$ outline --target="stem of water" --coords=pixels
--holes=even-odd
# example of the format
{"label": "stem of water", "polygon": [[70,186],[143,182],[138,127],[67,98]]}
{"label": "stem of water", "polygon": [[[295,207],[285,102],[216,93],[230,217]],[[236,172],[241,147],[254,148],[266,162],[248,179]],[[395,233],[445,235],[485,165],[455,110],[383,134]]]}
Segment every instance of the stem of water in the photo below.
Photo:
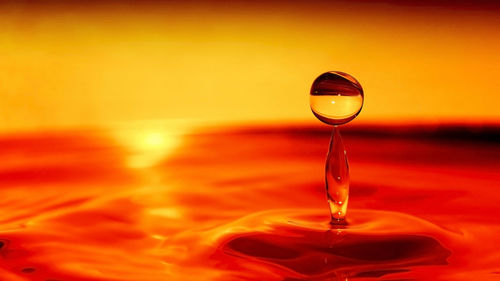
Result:
{"label": "stem of water", "polygon": [[346,224],[345,220],[349,195],[349,168],[346,153],[338,127],[334,126],[330,142],[326,163],[325,176],[326,184],[327,198],[329,205],[331,217],[331,224],[339,225]]}

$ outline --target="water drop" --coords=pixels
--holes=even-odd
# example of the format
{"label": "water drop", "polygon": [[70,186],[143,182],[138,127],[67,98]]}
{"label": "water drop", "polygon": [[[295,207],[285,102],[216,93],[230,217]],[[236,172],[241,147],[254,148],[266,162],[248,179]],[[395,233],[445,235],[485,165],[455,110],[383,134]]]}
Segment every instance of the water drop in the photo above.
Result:
{"label": "water drop", "polygon": [[348,122],[355,118],[362,108],[364,96],[362,87],[356,79],[348,74],[337,71],[332,71],[321,74],[313,83],[310,93],[310,106],[315,116],[321,121],[330,125],[340,125]]}
{"label": "water drop", "polygon": [[321,121],[327,124],[334,126],[327,157],[325,172],[325,178],[328,204],[330,209],[331,223],[337,225],[341,225],[346,224],[345,218],[348,204],[350,179],[349,174],[349,168],[346,151],[343,144],[337,125],[345,124],[355,118],[361,110],[364,96],[362,88],[359,82],[353,77],[348,74],[336,71],[322,73],[313,83],[310,93],[310,106],[315,116]]}

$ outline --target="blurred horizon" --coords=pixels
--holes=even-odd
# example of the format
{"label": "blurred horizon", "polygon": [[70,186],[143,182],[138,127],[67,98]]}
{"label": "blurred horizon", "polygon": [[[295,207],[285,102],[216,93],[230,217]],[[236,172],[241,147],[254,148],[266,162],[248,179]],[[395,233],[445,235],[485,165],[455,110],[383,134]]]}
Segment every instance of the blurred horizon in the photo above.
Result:
{"label": "blurred horizon", "polygon": [[256,124],[297,123],[320,124],[309,110],[309,89],[314,79],[324,71],[337,70],[347,72],[359,80],[365,91],[364,108],[352,124],[500,124],[499,97],[496,93],[500,85],[496,76],[500,67],[500,20],[497,16],[500,6],[496,1],[389,1],[375,2],[359,0],[355,1],[291,1],[186,1],[165,2],[149,1],[89,1],[31,1],[1,2],[0,7],[0,95],[0,132],[57,128],[94,127],[145,120],[188,120],[202,124]]}

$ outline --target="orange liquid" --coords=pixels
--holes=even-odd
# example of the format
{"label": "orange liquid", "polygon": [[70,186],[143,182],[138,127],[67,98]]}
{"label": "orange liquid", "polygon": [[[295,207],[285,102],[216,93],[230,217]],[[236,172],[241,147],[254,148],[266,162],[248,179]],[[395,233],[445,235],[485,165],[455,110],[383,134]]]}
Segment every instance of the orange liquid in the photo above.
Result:
{"label": "orange liquid", "polygon": [[299,127],[237,129],[211,133],[181,134],[186,128],[161,126],[152,131],[141,128],[5,135],[0,138],[0,184],[2,188],[0,226],[0,280],[78,280],[127,280],[131,281],[194,280],[497,280],[500,272],[498,261],[500,221],[498,217],[500,150],[482,128],[475,131],[453,129],[429,131],[412,128],[343,128],[342,132],[351,163],[351,179],[348,226],[332,228],[329,224],[329,213],[324,198],[324,156],[331,128]]}

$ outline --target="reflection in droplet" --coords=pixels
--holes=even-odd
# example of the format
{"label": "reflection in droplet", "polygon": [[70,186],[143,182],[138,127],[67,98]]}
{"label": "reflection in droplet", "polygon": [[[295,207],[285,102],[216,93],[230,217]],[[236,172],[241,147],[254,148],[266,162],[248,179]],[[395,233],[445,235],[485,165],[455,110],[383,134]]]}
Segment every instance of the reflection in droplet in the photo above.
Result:
{"label": "reflection in droplet", "polygon": [[346,153],[337,125],[345,124],[355,118],[360,111],[363,105],[363,91],[359,82],[353,77],[345,73],[336,71],[332,71],[321,74],[313,83],[310,93],[310,106],[315,116],[321,121],[334,127],[330,143],[326,164],[325,174],[327,197],[329,205],[331,217],[331,223],[335,225],[341,225],[346,224],[345,218],[346,214],[349,195],[349,168]]}
{"label": "reflection in droplet", "polygon": [[313,112],[316,117],[323,122],[332,125],[338,125],[346,123],[355,118],[362,108],[364,96],[362,87],[357,80],[348,74],[336,71],[322,73],[313,83],[310,93],[310,105]]}

